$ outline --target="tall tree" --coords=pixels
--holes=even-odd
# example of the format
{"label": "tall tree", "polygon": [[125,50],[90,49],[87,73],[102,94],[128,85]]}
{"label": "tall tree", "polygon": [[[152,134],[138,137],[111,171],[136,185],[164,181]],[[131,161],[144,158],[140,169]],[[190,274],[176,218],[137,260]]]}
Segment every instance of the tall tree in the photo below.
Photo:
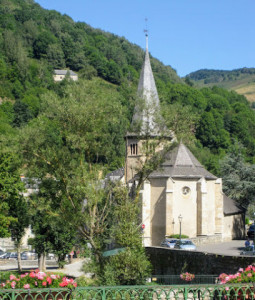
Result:
{"label": "tall tree", "polygon": [[19,174],[17,170],[17,164],[16,160],[15,155],[11,154],[0,154],[0,198],[1,202],[0,204],[0,208],[2,215],[0,214],[1,229],[0,230],[2,237],[7,236],[11,236],[15,243],[15,247],[17,248],[18,256],[18,267],[21,271],[21,261],[20,254],[22,239],[24,235],[25,231],[29,224],[29,213],[27,201],[24,197],[22,193],[24,192],[24,186],[20,178]]}
{"label": "tall tree", "polygon": [[231,197],[240,205],[247,209],[250,204],[254,205],[255,201],[255,165],[248,164],[244,160],[243,147],[235,144],[232,148],[231,152],[227,154],[225,158],[220,162],[221,170],[221,175],[223,179],[223,187],[224,191],[227,195]]}

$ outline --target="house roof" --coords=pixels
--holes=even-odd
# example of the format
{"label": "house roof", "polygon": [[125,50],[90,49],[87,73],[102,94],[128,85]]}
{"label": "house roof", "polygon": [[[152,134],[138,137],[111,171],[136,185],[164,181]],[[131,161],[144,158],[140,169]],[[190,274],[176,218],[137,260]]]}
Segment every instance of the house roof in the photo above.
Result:
{"label": "house roof", "polygon": [[115,170],[110,173],[107,174],[105,179],[112,180],[110,181],[121,180],[119,179],[123,178],[124,174],[124,168],[120,168],[116,170]]}
{"label": "house roof", "polygon": [[244,208],[238,206],[234,200],[228,197],[224,194],[223,195],[223,209],[224,215],[228,215],[239,214],[244,212]]}
{"label": "house roof", "polygon": [[71,76],[77,76],[77,74],[71,70],[54,70],[55,75],[66,75],[67,73],[68,72],[69,72]]}
{"label": "house roof", "polygon": [[180,143],[180,144],[166,154],[165,160],[157,170],[152,172],[149,177],[164,177],[187,178],[199,178],[203,177],[206,179],[217,179],[217,177],[212,174],[204,168],[191,152],[184,144]]}

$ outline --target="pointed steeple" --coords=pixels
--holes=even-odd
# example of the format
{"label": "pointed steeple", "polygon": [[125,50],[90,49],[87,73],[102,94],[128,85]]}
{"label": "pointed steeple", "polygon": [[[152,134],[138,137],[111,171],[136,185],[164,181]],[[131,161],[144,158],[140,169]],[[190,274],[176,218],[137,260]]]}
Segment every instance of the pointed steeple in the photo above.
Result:
{"label": "pointed steeple", "polygon": [[137,94],[138,100],[136,103],[132,123],[133,128],[139,127],[140,134],[149,134],[154,136],[160,134],[160,130],[158,122],[160,107],[158,94],[152,70],[150,62],[148,47],[148,35],[146,32],[146,46],[145,57],[142,69],[140,75]]}

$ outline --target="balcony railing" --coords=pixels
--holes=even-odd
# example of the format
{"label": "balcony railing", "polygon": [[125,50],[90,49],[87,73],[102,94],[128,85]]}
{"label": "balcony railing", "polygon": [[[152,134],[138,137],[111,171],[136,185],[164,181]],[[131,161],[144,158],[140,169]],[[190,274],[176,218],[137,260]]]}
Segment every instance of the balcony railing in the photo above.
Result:
{"label": "balcony railing", "polygon": [[81,300],[85,299],[92,300],[143,300],[141,299],[150,300],[159,300],[163,299],[170,300],[196,300],[200,299],[207,300],[211,299],[216,300],[229,299],[233,300],[250,299],[255,299],[254,288],[253,284],[247,283],[248,284],[216,285],[188,285],[158,286],[157,285],[151,286],[125,286],[103,287],[81,287],[73,290],[61,289],[42,289],[20,290],[0,290],[0,299],[17,300],[41,300],[45,299],[60,300],[70,299]]}

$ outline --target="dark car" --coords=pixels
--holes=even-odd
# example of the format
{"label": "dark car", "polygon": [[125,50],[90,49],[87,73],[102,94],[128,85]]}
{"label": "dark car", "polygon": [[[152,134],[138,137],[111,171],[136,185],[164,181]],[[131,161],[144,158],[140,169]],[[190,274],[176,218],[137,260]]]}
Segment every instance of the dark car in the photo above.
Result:
{"label": "dark car", "polygon": [[247,234],[250,239],[253,239],[254,237],[254,233],[255,225],[253,224],[251,225],[250,226],[248,230]]}

